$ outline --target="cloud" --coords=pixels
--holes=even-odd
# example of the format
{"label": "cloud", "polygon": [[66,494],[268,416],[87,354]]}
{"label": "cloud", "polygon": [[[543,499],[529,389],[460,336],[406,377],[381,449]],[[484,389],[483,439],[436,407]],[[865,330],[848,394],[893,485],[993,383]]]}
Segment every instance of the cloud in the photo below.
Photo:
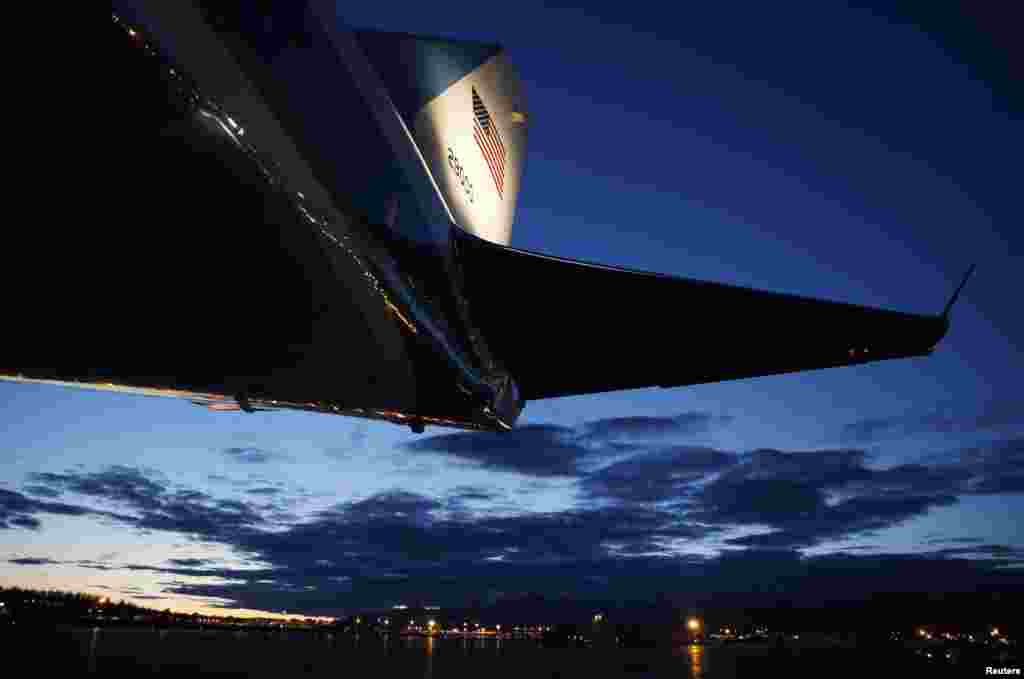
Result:
{"label": "cloud", "polygon": [[639,416],[608,418],[587,423],[581,427],[581,434],[586,440],[604,442],[623,440],[658,441],[692,436],[709,432],[716,427],[730,423],[733,417],[724,415],[717,415],[707,412],[698,411],[683,413],[674,417],[661,417]]}
{"label": "cloud", "polygon": [[47,514],[67,516],[81,516],[91,514],[106,516],[112,516],[111,514],[60,502],[53,502],[38,500],[26,496],[18,492],[0,488],[0,530],[18,528],[37,529],[41,527],[41,523],[34,515],[41,514]]}
{"label": "cloud", "polygon": [[29,516],[16,516],[9,519],[6,526],[2,523],[0,523],[0,528],[7,527],[16,527],[37,530],[41,528],[42,524],[37,518]]}
{"label": "cloud", "polygon": [[168,560],[171,563],[177,566],[192,568],[200,567],[212,564],[214,562],[208,559],[192,558],[173,558]]}
{"label": "cloud", "polygon": [[221,452],[230,459],[237,462],[245,464],[262,464],[281,459],[286,457],[275,452],[252,446],[235,447],[222,448]]}
{"label": "cloud", "polygon": [[193,496],[202,494],[170,495],[164,499],[158,511],[145,511],[133,522],[137,528],[181,533],[205,540],[231,542],[237,539],[238,534],[253,530],[265,523],[264,517],[250,504],[235,500],[213,500],[209,498],[198,498]]}
{"label": "cloud", "polygon": [[23,492],[33,496],[51,498],[59,497],[63,493],[58,489],[52,488],[47,486],[39,485],[29,485],[21,487]]}
{"label": "cloud", "polygon": [[143,475],[139,469],[117,465],[109,467],[102,472],[92,473],[71,472],[62,474],[50,473],[35,473],[28,475],[37,485],[127,504],[139,508],[153,510],[159,506],[158,498],[164,491],[163,485]]}
{"label": "cloud", "polygon": [[598,459],[602,456],[645,451],[653,441],[666,446],[731,421],[731,417],[702,412],[690,412],[671,417],[618,417],[592,421],[575,428],[544,424],[526,425],[507,432],[467,432],[425,437],[401,445],[404,450],[445,454],[472,461],[486,468],[515,472],[538,477],[572,477],[584,472],[580,464],[587,459]]}
{"label": "cloud", "polygon": [[[904,464],[885,469],[871,471],[864,486],[876,493],[881,492],[893,494],[936,493],[953,493],[962,494],[968,492],[970,479],[977,475],[978,470],[962,466],[928,466],[917,464]],[[857,487],[855,483],[850,487]]]}
{"label": "cloud", "polygon": [[502,493],[475,486],[456,486],[448,496],[449,501],[454,500],[459,502],[478,501],[483,502],[494,501],[502,497]]}
{"label": "cloud", "polygon": [[983,538],[966,536],[948,538],[939,536],[924,540],[924,544],[947,544],[951,543],[958,544],[966,544],[979,543],[984,541]]}
{"label": "cloud", "polygon": [[930,508],[954,504],[957,500],[952,495],[941,496],[913,497],[857,497],[833,506],[816,507],[814,513],[803,513],[799,516],[760,522],[782,528],[770,533],[746,536],[727,540],[730,544],[750,547],[773,548],[789,548],[810,547],[829,539],[837,539],[884,529],[927,512]]}
{"label": "cloud", "polygon": [[731,478],[713,483],[701,493],[700,497],[703,507],[702,517],[714,523],[749,524],[763,524],[774,525],[804,518],[814,518],[825,508],[824,498],[819,489],[810,483],[786,479]]}
{"label": "cloud", "polygon": [[50,561],[49,565],[67,565],[96,570],[111,572],[140,573],[152,573],[188,577],[194,582],[220,582],[229,581],[239,583],[244,582],[248,579],[265,579],[275,575],[271,569],[260,569],[229,567],[217,564],[210,560],[193,560],[185,559],[182,561],[203,561],[198,565],[187,565],[165,566],[136,563],[108,564],[98,564],[93,562],[71,561]]}
{"label": "cloud", "polygon": [[657,502],[678,499],[689,493],[689,487],[695,482],[709,475],[735,465],[739,458],[731,453],[700,447],[679,446],[638,455],[594,471],[583,478],[580,485],[591,499],[611,499],[628,502]]}
{"label": "cloud", "polygon": [[862,444],[885,440],[899,439],[919,434],[965,434],[987,430],[1012,430],[1024,428],[1024,402],[1017,398],[1006,398],[990,401],[976,410],[950,404],[937,406],[928,410],[910,411],[896,415],[856,420],[843,426],[840,431],[840,439],[846,443]]}
{"label": "cloud", "polygon": [[273,487],[260,487],[246,490],[247,494],[267,496],[277,495],[283,493],[282,489]]}
{"label": "cloud", "polygon": [[357,590],[361,583],[396,585],[399,581],[424,587],[425,578],[433,584],[441,575],[456,572],[492,572],[494,577],[502,577],[494,568],[569,568],[582,561],[613,561],[637,554],[663,550],[659,543],[677,540],[698,540],[718,530],[689,524],[672,513],[657,510],[619,507],[524,515],[444,518],[442,501],[406,492],[389,492],[322,511],[315,520],[298,524],[283,532],[250,534],[237,546],[272,566],[282,578],[349,577]]}
{"label": "cloud", "polygon": [[966,447],[959,451],[955,460],[957,467],[971,473],[972,477],[967,484],[967,492],[978,494],[1024,493],[1024,436],[990,441],[981,445]]}
{"label": "cloud", "polygon": [[265,524],[266,519],[254,505],[239,500],[217,499],[201,491],[185,488],[173,489],[170,484],[137,468],[116,465],[97,472],[36,473],[29,476],[37,484],[83,495],[91,499],[116,503],[136,514],[121,514],[76,505],[30,500],[16,493],[5,500],[3,493],[8,491],[0,491],[0,522],[4,521],[3,506],[14,508],[23,507],[21,514],[50,513],[73,515],[92,514],[107,517],[142,530],[164,530],[207,540],[231,543],[236,533],[252,530]]}
{"label": "cloud", "polygon": [[380,492],[363,500],[344,503],[320,514],[329,519],[336,518],[349,523],[358,521],[395,520],[416,523],[429,520],[431,513],[443,507],[440,501],[415,493],[398,490]]}
{"label": "cloud", "polygon": [[368,426],[365,423],[361,422],[356,424],[350,434],[350,442],[353,448],[358,449],[364,448],[369,436]]}
{"label": "cloud", "polygon": [[881,530],[923,514],[932,508],[954,504],[958,495],[966,492],[971,480],[978,471],[959,466],[931,467],[920,465],[902,465],[886,469],[872,469],[866,466],[864,452],[856,450],[831,450],[802,453],[789,453],[773,450],[760,450],[752,453],[744,463],[729,469],[694,496],[697,503],[694,518],[715,525],[769,526],[775,531],[730,539],[730,543],[739,546],[766,548],[784,548],[809,547],[825,541]]}
{"label": "cloud", "polygon": [[587,447],[573,441],[572,429],[552,425],[527,425],[508,432],[470,432],[449,434],[420,438],[401,445],[407,451],[443,453],[475,462],[486,468],[527,474],[537,476],[574,476],[577,472],[576,461],[591,452]]}
{"label": "cloud", "polygon": [[1024,548],[1001,544],[979,544],[979,545],[941,549],[932,554],[948,557],[969,557],[995,559],[1009,563],[1024,562]]}

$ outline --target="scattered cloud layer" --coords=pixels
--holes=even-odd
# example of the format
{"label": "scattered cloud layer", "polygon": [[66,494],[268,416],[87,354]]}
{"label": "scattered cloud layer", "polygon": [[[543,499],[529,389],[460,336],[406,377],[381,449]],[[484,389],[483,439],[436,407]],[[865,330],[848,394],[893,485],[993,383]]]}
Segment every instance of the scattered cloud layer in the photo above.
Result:
{"label": "scattered cloud layer", "polygon": [[441,453],[477,463],[484,468],[517,472],[534,476],[574,476],[577,472],[577,462],[591,452],[586,446],[574,440],[572,429],[554,425],[527,425],[508,432],[464,432],[419,438],[402,445],[406,451]]}
{"label": "scattered cloud layer", "polygon": [[710,475],[738,464],[738,456],[732,453],[702,447],[676,446],[639,454],[599,469],[583,477],[581,485],[590,498],[598,500],[605,499],[627,502],[650,503],[685,499],[692,493],[695,483]]}
{"label": "scattered cloud layer", "polygon": [[59,502],[42,501],[27,496],[19,492],[0,488],[0,530],[17,528],[30,529],[39,529],[42,524],[38,515],[75,516],[96,515],[94,516],[115,516],[107,512],[91,509],[86,507]]}
{"label": "scattered cloud layer", "polygon": [[666,445],[702,434],[731,421],[731,417],[703,412],[687,412],[674,417],[618,417],[592,421],[575,428],[545,424],[526,425],[505,433],[464,432],[423,437],[406,443],[402,447],[406,451],[440,453],[474,462],[485,468],[514,472],[541,477],[577,477],[585,467],[584,463],[598,461],[603,457],[642,452],[653,446]]}
{"label": "scattered cloud layer", "polygon": [[240,568],[197,556],[176,557],[162,564],[118,563],[114,553],[94,561],[59,562],[29,554],[7,560],[12,565],[58,567],[66,565],[105,571],[148,572],[170,576],[161,594],[218,597],[228,606],[330,613],[346,608],[430,599],[443,591],[446,606],[465,603],[485,592],[567,592],[577,597],[629,600],[659,592],[764,591],[800,596],[818,596],[842,580],[844,589],[914,588],[930,579],[966,587],[989,581],[1000,567],[1024,564],[1020,548],[956,538],[930,543],[931,550],[914,557],[842,554],[805,557],[800,550],[854,537],[862,539],[969,495],[1019,492],[1024,478],[1024,439],[1010,437],[964,448],[933,463],[874,468],[862,449],[727,451],[688,443],[694,434],[728,421],[705,413],[670,418],[613,418],[573,428],[537,425],[500,435],[461,433],[421,438],[405,446],[406,452],[430,452],[525,476],[528,484],[564,478],[576,485],[578,504],[558,512],[510,512],[506,489],[465,484],[435,497],[398,488],[323,508],[301,518],[285,510],[298,492],[278,483],[217,477],[214,486],[235,493],[228,498],[177,485],[151,470],[125,466],[34,473],[28,476],[23,492],[0,489],[0,528],[38,530],[49,517],[93,515],[140,531],[162,531],[221,545],[260,567]]}

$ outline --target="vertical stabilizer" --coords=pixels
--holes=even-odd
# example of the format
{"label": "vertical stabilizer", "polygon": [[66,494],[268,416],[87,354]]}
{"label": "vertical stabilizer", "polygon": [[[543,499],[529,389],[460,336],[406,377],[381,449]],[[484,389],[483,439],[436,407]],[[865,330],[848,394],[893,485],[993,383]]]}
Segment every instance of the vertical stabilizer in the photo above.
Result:
{"label": "vertical stabilizer", "polygon": [[498,45],[373,31],[355,31],[354,36],[389,91],[393,103],[409,128],[445,201],[459,226],[486,240],[505,245],[509,244],[524,160],[527,115],[520,81]]}

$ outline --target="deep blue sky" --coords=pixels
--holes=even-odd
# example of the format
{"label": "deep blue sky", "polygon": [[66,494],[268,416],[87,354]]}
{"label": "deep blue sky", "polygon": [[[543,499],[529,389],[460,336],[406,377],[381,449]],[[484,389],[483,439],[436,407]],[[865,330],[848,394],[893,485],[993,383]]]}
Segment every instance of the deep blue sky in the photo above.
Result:
{"label": "deep blue sky", "polygon": [[[782,10],[755,2],[693,7],[617,3],[580,10],[529,5],[364,3],[348,12],[352,25],[502,43],[526,84],[530,142],[512,245],[573,258],[917,312],[937,312],[970,262],[980,266],[954,311],[952,330],[933,357],[671,390],[642,390],[530,403],[520,430],[502,438],[428,430],[422,438],[394,426],[306,413],[214,414],[177,401],[0,383],[0,583],[87,589],[150,604],[332,613],[418,597],[444,605],[529,591],[628,600],[665,592],[784,591],[794,581],[802,592],[962,587],[998,576],[1020,583],[1024,551],[1024,400],[1020,396],[1024,323],[1020,313],[1022,108],[1008,75],[1014,54],[1002,17],[932,9],[927,16],[811,3]],[[679,322],[698,333],[705,320],[679,309]]]}

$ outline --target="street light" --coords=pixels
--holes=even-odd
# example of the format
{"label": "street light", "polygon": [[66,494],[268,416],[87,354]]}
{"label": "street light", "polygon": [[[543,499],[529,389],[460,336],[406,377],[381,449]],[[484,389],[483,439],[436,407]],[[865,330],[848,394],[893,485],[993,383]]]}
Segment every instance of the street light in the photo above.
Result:
{"label": "street light", "polygon": [[687,625],[690,630],[696,632],[700,627],[699,621],[695,618],[689,618]]}

